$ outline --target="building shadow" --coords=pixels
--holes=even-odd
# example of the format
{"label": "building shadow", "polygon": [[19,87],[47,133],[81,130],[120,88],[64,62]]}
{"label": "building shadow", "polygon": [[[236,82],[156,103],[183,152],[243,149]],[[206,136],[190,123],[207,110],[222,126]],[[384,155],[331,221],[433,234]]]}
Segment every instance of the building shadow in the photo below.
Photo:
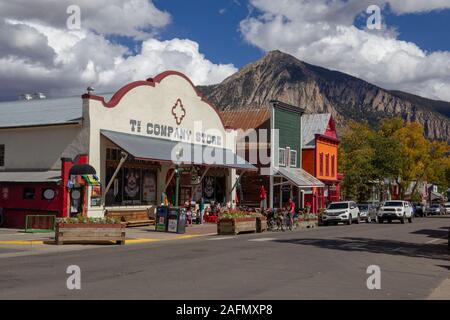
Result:
{"label": "building shadow", "polygon": [[424,235],[430,238],[435,239],[440,239],[445,238],[448,236],[449,230],[448,228],[443,227],[437,230],[435,229],[424,229],[411,232],[411,234]]}
{"label": "building shadow", "polygon": [[440,267],[449,271],[450,271],[450,265],[438,265],[438,267]]}
{"label": "building shadow", "polygon": [[430,215],[428,216],[422,219],[450,219],[450,215]]}
{"label": "building shadow", "polygon": [[309,246],[325,249],[352,252],[362,252],[380,254],[386,254],[400,256],[441,260],[449,261],[450,257],[450,252],[448,249],[447,243],[443,244],[421,244],[390,240],[355,237],[341,237],[343,238],[329,239],[282,239],[274,240],[274,242],[296,245]]}

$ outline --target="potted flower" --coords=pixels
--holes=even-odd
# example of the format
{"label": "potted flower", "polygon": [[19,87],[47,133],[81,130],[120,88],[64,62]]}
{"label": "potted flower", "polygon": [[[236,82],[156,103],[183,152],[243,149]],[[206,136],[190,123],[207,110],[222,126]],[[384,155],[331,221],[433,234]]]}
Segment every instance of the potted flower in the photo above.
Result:
{"label": "potted flower", "polygon": [[114,242],[121,245],[125,245],[125,232],[126,224],[121,222],[119,219],[109,217],[101,218],[90,218],[80,215],[74,218],[67,218],[57,219],[55,234],[55,241],[57,245],[61,245],[67,242]]}

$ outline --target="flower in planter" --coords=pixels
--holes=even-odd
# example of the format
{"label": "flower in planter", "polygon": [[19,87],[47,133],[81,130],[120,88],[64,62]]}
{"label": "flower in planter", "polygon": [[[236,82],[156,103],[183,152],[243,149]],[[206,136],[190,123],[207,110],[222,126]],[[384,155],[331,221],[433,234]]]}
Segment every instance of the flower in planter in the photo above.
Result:
{"label": "flower in planter", "polygon": [[221,213],[218,218],[218,221],[224,220],[237,219],[252,218],[256,218],[256,214],[252,214],[248,212],[236,211],[230,211],[222,213]]}
{"label": "flower in planter", "polygon": [[113,217],[95,218],[91,218],[80,215],[76,216],[78,217],[63,218],[59,218],[57,219],[57,223],[66,224],[119,224],[121,223],[120,219]]}

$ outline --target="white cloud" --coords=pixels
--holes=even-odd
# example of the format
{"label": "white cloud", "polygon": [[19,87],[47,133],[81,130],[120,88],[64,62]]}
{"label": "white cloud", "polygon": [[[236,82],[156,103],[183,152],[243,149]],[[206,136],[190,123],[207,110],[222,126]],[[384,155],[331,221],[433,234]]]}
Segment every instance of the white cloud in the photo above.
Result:
{"label": "white cloud", "polygon": [[430,11],[442,9],[446,9],[450,8],[450,1],[446,0],[389,0],[389,3],[394,12],[402,14],[406,13],[429,12]]}
{"label": "white cloud", "polygon": [[205,58],[199,51],[199,45],[195,42],[185,39],[174,39],[167,41],[161,41],[154,39],[150,39],[143,42],[141,51],[138,55],[129,57],[118,63],[114,71],[106,73],[101,78],[101,82],[107,83],[110,81],[109,75],[113,74],[122,78],[130,77],[130,70],[132,76],[129,80],[143,79],[148,78],[149,74],[155,75],[169,69],[180,71],[187,74],[198,85],[217,83],[223,80],[226,75],[231,75],[238,70],[232,65],[218,65],[214,64]]}
{"label": "white cloud", "polygon": [[[185,73],[198,85],[217,83],[238,70],[232,65],[214,64],[202,55],[198,44],[186,39],[158,40],[154,36],[171,21],[170,15],[157,9],[150,0],[140,0],[56,1],[44,0],[39,2],[28,0],[0,1],[0,99],[14,98],[25,92],[41,91],[54,96],[83,93],[87,86],[94,86],[97,92],[115,91],[130,81],[146,79],[166,70],[173,69]],[[69,30],[66,26],[66,9],[69,4],[81,5],[81,30]],[[109,36],[129,36],[140,45],[131,53],[128,47],[111,41]]]}
{"label": "white cloud", "polygon": [[70,15],[66,12],[69,6],[75,5],[80,8],[81,18],[81,27],[85,30],[92,30],[98,33],[108,35],[112,34],[117,35],[137,37],[141,37],[150,32],[155,31],[155,28],[160,28],[169,24],[171,18],[169,13],[160,10],[155,7],[151,0],[50,0],[42,0],[38,1],[28,0],[0,0],[0,16],[23,21],[32,21],[36,22],[60,29],[66,29],[67,20]]}
{"label": "white cloud", "polygon": [[353,26],[353,21],[364,12],[369,5],[377,4],[386,9],[385,5],[389,4],[395,13],[400,14],[450,8],[450,1],[350,0],[346,1],[338,0],[333,1],[323,0],[310,1],[304,0],[283,0],[274,2],[270,0],[251,0],[251,4],[259,11],[258,15],[249,17],[241,22],[240,29],[245,39],[250,43],[266,51],[277,49],[290,53],[307,62],[348,73],[389,89],[400,89],[431,98],[450,100],[450,52],[427,53],[413,43],[398,40],[394,31],[386,27],[380,31],[361,30]]}

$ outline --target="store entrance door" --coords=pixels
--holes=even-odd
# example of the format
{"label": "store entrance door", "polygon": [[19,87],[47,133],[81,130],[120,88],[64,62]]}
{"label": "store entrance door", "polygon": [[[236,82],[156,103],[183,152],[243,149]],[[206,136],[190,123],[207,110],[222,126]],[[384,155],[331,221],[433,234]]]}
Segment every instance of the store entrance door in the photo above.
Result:
{"label": "store entrance door", "polygon": [[282,200],[281,204],[283,208],[288,202],[291,197],[291,193],[292,187],[291,185],[283,185],[282,188]]}
{"label": "store entrance door", "polygon": [[85,187],[82,186],[78,187],[74,187],[70,192],[70,216],[73,217],[83,213],[83,204],[84,192],[84,188]]}

